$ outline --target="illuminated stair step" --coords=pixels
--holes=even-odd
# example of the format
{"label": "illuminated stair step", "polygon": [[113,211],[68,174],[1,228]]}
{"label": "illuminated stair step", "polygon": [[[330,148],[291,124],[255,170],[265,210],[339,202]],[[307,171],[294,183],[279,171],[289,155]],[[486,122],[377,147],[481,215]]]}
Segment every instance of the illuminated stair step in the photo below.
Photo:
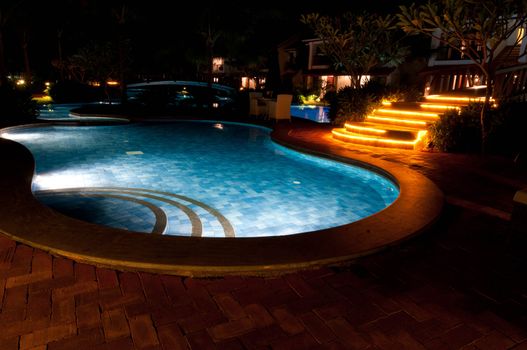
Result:
{"label": "illuminated stair step", "polygon": [[[457,95],[430,95],[425,97],[425,101],[430,102],[455,105],[467,105],[471,102],[484,102],[485,97],[481,96],[477,96]],[[494,103],[494,98],[490,100]]]}
{"label": "illuminated stair step", "polygon": [[364,120],[367,122],[372,122],[380,124],[391,125],[395,125],[403,127],[415,127],[417,128],[426,129],[427,125],[433,122],[432,120],[407,119],[399,118],[396,116],[384,116],[370,115]]}
{"label": "illuminated stair step", "polygon": [[369,136],[353,133],[347,131],[343,128],[339,128],[337,129],[333,129],[332,132],[334,138],[352,144],[373,146],[382,147],[404,149],[414,149],[417,143],[417,140],[405,140],[393,139],[381,137]]}
{"label": "illuminated stair step", "polygon": [[383,108],[381,109],[376,109],[373,114],[373,115],[377,116],[397,118],[406,119],[410,119],[427,120],[434,121],[439,118],[439,113],[432,112],[428,111],[412,110],[407,110],[388,108]]}
{"label": "illuminated stair step", "polygon": [[381,136],[387,138],[393,139],[408,140],[415,140],[422,128],[408,127],[403,127],[392,125],[388,125],[376,123],[360,122],[353,122],[344,124],[346,131],[353,133],[364,135],[375,136]]}

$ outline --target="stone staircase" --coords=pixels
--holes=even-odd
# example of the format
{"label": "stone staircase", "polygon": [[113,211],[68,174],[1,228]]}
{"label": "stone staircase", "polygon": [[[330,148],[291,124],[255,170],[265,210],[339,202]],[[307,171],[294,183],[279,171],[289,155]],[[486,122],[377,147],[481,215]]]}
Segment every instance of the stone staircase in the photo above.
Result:
{"label": "stone staircase", "polygon": [[471,102],[481,101],[482,97],[450,95],[430,95],[422,102],[383,102],[382,108],[376,109],[372,114],[367,116],[364,122],[347,122],[343,128],[336,128],[332,130],[333,138],[346,142],[359,145],[406,149],[422,149],[425,143],[428,125],[438,120],[440,115],[449,109],[457,109]]}

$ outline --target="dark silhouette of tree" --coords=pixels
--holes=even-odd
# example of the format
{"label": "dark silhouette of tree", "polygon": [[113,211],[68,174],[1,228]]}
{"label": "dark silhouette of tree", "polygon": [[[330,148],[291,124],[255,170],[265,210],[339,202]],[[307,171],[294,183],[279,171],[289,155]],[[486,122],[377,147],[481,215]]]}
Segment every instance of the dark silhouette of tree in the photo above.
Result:
{"label": "dark silhouette of tree", "polygon": [[[407,33],[422,34],[435,39],[470,59],[480,70],[485,79],[487,88],[483,105],[480,116],[482,147],[484,153],[487,138],[486,113],[490,106],[490,101],[493,91],[494,80],[497,67],[495,60],[498,51],[511,38],[515,39],[513,46],[520,44],[526,35],[525,26],[527,22],[527,2],[520,0],[442,0],[420,6],[412,5],[410,7],[400,6],[401,12],[397,15],[399,19],[398,25]],[[514,38],[513,36],[520,28],[524,29]]]}
{"label": "dark silhouette of tree", "polygon": [[337,17],[323,16],[317,13],[301,15],[301,22],[309,26],[317,37],[322,40],[322,52],[331,59],[337,71],[350,75],[351,85],[356,88],[360,88],[361,77],[368,74],[375,67],[382,66],[389,63],[396,64],[401,62],[404,57],[406,50],[400,43],[395,24],[395,17],[390,15],[383,16],[375,14],[361,14],[347,13]]}

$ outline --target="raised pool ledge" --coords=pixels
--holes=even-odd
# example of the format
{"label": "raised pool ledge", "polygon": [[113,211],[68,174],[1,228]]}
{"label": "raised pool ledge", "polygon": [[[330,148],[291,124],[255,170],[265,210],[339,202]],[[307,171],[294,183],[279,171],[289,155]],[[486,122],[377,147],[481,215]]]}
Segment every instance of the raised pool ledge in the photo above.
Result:
{"label": "raised pool ledge", "polygon": [[201,238],[153,235],[110,228],[70,218],[45,206],[35,199],[31,191],[31,182],[34,171],[33,155],[21,144],[0,138],[0,157],[3,170],[0,174],[0,233],[20,242],[56,255],[66,257],[81,262],[123,270],[138,270],[159,273],[201,277],[231,275],[272,275],[325,265],[341,264],[398,243],[428,228],[440,215],[444,200],[442,192],[429,179],[414,171],[392,163],[364,156],[351,159],[337,150],[316,149],[287,138],[287,133],[275,131],[272,136],[275,141],[299,150],[362,166],[389,176],[400,186],[400,196],[393,204],[376,214],[350,224],[324,230],[286,236],[254,238]]}

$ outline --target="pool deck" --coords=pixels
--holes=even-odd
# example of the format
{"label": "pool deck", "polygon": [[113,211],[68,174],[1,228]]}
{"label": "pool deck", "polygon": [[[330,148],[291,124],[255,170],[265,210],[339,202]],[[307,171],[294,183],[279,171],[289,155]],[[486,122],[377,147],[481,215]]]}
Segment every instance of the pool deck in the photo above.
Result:
{"label": "pool deck", "polygon": [[440,221],[424,233],[376,254],[356,259],[343,266],[318,268],[272,277],[185,278],[176,276],[120,271],[97,267],[54,256],[4,237],[0,237],[0,290],[2,305],[0,316],[0,349],[266,349],[512,349],[527,349],[527,281],[525,277],[527,239],[513,233],[510,218],[515,190],[527,187],[527,170],[504,158],[353,147],[331,139],[327,128],[295,120],[292,125],[280,126],[277,132],[291,143],[303,148],[309,145],[316,151],[330,150],[347,155],[378,159],[417,171],[433,180],[445,194],[446,205]]}

